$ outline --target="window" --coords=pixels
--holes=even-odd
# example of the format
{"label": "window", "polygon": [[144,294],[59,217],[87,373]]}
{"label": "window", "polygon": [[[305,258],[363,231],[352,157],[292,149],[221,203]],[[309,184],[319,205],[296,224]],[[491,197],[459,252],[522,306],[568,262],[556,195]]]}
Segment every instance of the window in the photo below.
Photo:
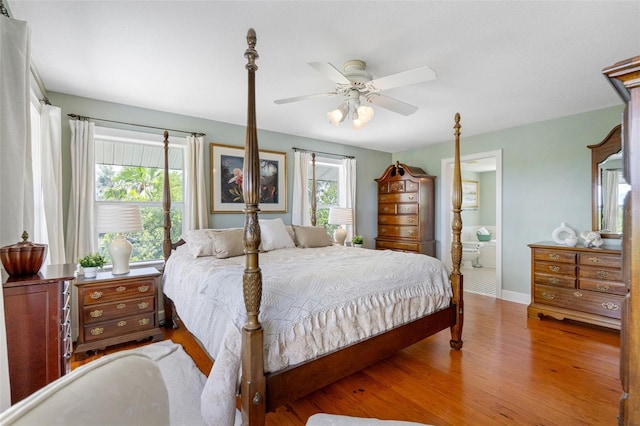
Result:
{"label": "window", "polygon": [[[331,235],[338,225],[332,225],[328,224],[329,209],[339,205],[339,192],[340,184],[339,179],[340,161],[333,159],[316,157],[315,167],[316,183],[316,225],[325,227]],[[311,197],[312,177],[313,170],[310,163],[309,172],[309,197]]]}
{"label": "window", "polygon": [[[131,132],[95,127],[95,203],[118,203],[135,204],[140,207],[144,231],[127,233],[126,237],[132,244],[133,248],[131,258],[131,263],[159,260],[163,260],[163,240],[164,236],[162,203],[164,174],[164,149],[160,135]],[[182,232],[183,196],[183,173],[185,150],[185,139],[172,137],[170,141],[169,154],[169,178],[171,190],[171,240],[177,240]],[[111,263],[107,247],[117,233],[98,233],[98,251]]]}

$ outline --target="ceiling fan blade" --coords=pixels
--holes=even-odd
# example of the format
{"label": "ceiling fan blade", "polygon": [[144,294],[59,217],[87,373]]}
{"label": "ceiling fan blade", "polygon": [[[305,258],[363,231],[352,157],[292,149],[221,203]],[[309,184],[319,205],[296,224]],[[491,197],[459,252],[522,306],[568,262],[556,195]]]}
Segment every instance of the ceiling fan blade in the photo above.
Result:
{"label": "ceiling fan blade", "polygon": [[366,84],[369,86],[373,86],[376,90],[381,91],[403,86],[415,84],[421,82],[433,80],[436,78],[436,72],[427,66],[418,68],[372,80]]}
{"label": "ceiling fan blade", "polygon": [[339,84],[351,84],[351,82],[343,73],[330,63],[320,62],[312,62],[308,64],[329,79]]}
{"label": "ceiling fan blade", "polygon": [[373,104],[384,108],[402,115],[408,116],[414,113],[418,110],[418,107],[390,97],[377,93],[367,96],[367,101]]}
{"label": "ceiling fan blade", "polygon": [[335,92],[327,92],[323,93],[294,97],[275,100],[274,103],[279,104],[283,104],[301,101],[319,98],[336,96],[338,94]]}

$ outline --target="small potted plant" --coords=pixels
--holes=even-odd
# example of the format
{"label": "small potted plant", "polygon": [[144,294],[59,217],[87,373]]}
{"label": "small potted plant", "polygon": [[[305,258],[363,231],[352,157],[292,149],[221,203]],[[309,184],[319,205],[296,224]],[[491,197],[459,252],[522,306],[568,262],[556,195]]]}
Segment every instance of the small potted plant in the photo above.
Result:
{"label": "small potted plant", "polygon": [[354,235],[352,239],[352,243],[354,247],[362,247],[364,241],[362,236],[360,235]]}
{"label": "small potted plant", "polygon": [[85,278],[91,278],[96,277],[97,273],[97,270],[102,268],[106,263],[105,257],[96,252],[97,253],[91,253],[79,259],[79,263],[83,268]]}

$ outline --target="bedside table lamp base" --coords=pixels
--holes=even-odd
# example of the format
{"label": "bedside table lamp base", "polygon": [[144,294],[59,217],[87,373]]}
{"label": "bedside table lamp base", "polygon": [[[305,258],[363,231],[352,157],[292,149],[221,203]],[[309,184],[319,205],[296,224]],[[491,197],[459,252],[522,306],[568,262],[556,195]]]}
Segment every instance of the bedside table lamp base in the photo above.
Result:
{"label": "bedside table lamp base", "polygon": [[117,275],[129,273],[129,261],[132,250],[132,244],[126,239],[122,233],[118,233],[117,237],[109,244],[108,250],[113,263],[112,272],[113,275]]}

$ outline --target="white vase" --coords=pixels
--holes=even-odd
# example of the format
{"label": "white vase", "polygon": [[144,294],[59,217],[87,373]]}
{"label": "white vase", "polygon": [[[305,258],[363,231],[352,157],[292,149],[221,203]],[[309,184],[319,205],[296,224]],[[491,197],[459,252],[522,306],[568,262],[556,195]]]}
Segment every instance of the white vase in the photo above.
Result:
{"label": "white vase", "polygon": [[566,240],[570,237],[571,240],[577,236],[574,230],[567,226],[565,222],[562,222],[560,226],[552,231],[552,238],[556,244],[567,244]]}
{"label": "white vase", "polygon": [[84,275],[85,278],[94,278],[97,276],[97,272],[98,268],[96,267],[83,267]]}

